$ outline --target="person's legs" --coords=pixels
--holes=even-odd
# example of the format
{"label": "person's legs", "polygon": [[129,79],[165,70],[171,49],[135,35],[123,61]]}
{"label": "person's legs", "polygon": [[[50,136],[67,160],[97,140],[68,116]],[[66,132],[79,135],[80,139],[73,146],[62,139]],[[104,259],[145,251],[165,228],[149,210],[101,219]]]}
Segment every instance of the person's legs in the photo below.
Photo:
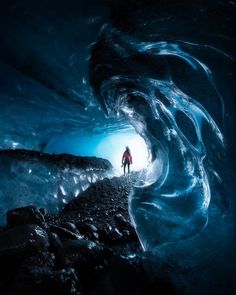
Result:
{"label": "person's legs", "polygon": [[127,163],[125,163],[123,164],[124,170],[124,174],[125,176],[125,171]]}
{"label": "person's legs", "polygon": [[130,163],[126,163],[128,164],[128,173],[130,173]]}

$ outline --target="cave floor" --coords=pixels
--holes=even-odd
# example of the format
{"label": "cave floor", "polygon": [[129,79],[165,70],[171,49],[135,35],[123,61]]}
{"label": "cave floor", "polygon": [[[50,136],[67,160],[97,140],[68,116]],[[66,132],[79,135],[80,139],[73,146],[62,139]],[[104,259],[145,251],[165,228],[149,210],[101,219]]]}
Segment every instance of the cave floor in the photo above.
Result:
{"label": "cave floor", "polygon": [[170,285],[159,282],[152,282],[146,273],[141,260],[141,248],[135,231],[130,221],[128,210],[128,196],[137,177],[138,173],[132,173],[128,176],[114,177],[110,179],[106,178],[95,183],[65,206],[61,213],[57,215],[50,214],[45,209],[32,206],[23,207],[9,211],[7,215],[8,225],[0,230],[0,294],[50,294],[54,291],[58,294],[99,294],[103,295],[130,294],[174,294]]}

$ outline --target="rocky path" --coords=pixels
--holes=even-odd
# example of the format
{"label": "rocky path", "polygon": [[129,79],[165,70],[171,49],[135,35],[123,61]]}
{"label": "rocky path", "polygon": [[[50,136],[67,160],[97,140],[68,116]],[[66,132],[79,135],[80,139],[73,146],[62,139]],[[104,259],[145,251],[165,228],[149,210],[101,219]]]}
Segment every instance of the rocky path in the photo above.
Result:
{"label": "rocky path", "polygon": [[93,184],[76,198],[69,203],[59,215],[51,215],[44,209],[31,206],[15,209],[8,212],[7,217],[7,227],[0,229],[0,294],[27,294],[32,295],[51,294],[118,295],[131,294],[173,294],[169,286],[165,286],[163,293],[161,285],[151,282],[143,268],[140,256],[141,249],[134,229],[130,222],[128,211],[128,195],[138,174],[133,174],[128,177],[115,177],[111,179],[106,178]]}
{"label": "rocky path", "polygon": [[129,176],[121,177],[115,177],[111,179],[106,178],[91,185],[86,191],[81,193],[78,198],[76,198],[65,207],[58,220],[61,223],[69,221],[75,223],[81,232],[86,234],[86,227],[91,229],[88,238],[97,239],[101,242],[109,245],[115,247],[120,245],[124,246],[122,242],[135,242],[136,249],[139,249],[139,244],[133,227],[131,224],[128,212],[128,196],[131,190],[133,184],[138,176],[139,175],[134,173]]}

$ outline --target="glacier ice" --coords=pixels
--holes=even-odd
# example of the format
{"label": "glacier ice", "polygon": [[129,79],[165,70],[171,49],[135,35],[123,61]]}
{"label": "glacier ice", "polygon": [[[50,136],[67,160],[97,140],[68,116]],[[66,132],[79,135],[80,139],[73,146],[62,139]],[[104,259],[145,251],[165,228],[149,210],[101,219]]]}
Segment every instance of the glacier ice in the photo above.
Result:
{"label": "glacier ice", "polygon": [[[110,77],[106,77],[102,82],[99,94],[108,113],[122,113],[135,128],[138,121],[138,132],[143,134],[151,152],[153,160],[151,165],[144,172],[144,177],[134,190],[129,199],[129,208],[131,217],[144,250],[153,251],[163,243],[173,242],[181,239],[185,239],[202,231],[207,224],[208,216],[208,209],[211,196],[208,178],[204,165],[204,160],[207,154],[202,134],[204,124],[209,125],[219,147],[223,145],[223,136],[215,121],[201,103],[183,92],[170,77],[159,79],[150,78],[139,74],[123,75],[116,74],[116,65],[112,64],[114,71]],[[126,36],[125,37],[112,28],[106,26],[101,33],[101,38],[113,49],[113,38],[132,48],[135,53],[140,52],[154,56],[177,56],[196,70],[205,72],[206,78],[209,82],[209,87],[214,87],[209,68],[192,55],[186,53],[180,46],[162,42],[152,43],[143,43],[138,44]],[[195,134],[191,133],[190,129],[181,130],[182,126],[188,118],[189,128],[192,123]],[[185,115],[181,122],[177,122],[177,113]],[[94,55],[100,50],[100,43],[94,46]],[[97,80],[92,71],[92,79]],[[97,75],[95,66],[94,70]]]}
{"label": "glacier ice", "polygon": [[[14,151],[2,151],[0,154],[0,184],[1,190],[0,223],[5,223],[5,214],[8,210],[29,205],[46,208],[52,213],[57,213],[72,199],[88,188],[92,184],[92,179],[96,180],[100,180],[106,177],[110,177],[111,172],[107,161],[102,167],[102,160],[97,159],[98,164],[93,158],[89,159],[90,163],[86,163],[86,159],[82,159],[82,164],[68,168],[68,160],[66,161],[65,156],[59,156],[33,152],[33,155],[30,151],[24,150],[16,150]],[[76,163],[76,157],[73,161]]]}

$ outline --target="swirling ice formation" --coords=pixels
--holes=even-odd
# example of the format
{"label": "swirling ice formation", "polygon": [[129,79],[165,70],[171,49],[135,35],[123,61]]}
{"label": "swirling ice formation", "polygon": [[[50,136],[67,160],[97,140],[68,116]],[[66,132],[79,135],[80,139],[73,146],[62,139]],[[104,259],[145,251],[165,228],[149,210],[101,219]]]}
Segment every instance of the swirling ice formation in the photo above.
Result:
{"label": "swirling ice formation", "polygon": [[[147,141],[152,158],[152,162],[143,174],[143,178],[137,183],[129,200],[129,212],[144,250],[152,251],[158,246],[168,242],[172,242],[190,237],[199,232],[206,226],[208,217],[207,213],[211,196],[208,178],[204,166],[204,159],[207,155],[202,136],[203,123],[210,126],[213,133],[222,145],[223,143],[223,136],[215,121],[200,102],[180,90],[170,77],[161,79],[155,79],[146,75],[137,73],[117,74],[117,66],[112,70],[113,65],[106,63],[105,67],[110,69],[110,76],[105,78],[100,84],[99,97],[108,114],[123,114],[136,129],[139,134]],[[149,43],[145,42],[138,43],[122,36],[123,51],[118,44],[116,32],[116,42],[112,45],[120,58],[123,54],[126,59],[131,59],[132,55],[140,53],[162,56],[176,56],[195,70],[204,72],[211,87],[213,87],[221,102],[223,112],[223,101],[217,91],[211,71],[208,66],[197,58],[181,49],[179,44],[164,42]],[[182,130],[182,124],[187,124],[187,129]],[[107,33],[110,37],[106,41],[111,43],[112,37]],[[94,67],[94,72],[98,71],[98,67]],[[177,116],[183,118],[178,122]],[[99,67],[103,66],[100,60]],[[130,47],[128,52],[125,48]]]}

